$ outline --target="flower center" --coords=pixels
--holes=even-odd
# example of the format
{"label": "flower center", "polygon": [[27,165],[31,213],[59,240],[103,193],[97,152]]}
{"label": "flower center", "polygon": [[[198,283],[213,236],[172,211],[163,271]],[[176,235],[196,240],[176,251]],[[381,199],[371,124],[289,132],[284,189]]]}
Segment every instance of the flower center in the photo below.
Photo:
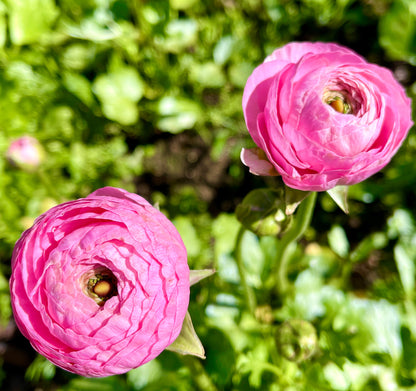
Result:
{"label": "flower center", "polygon": [[100,267],[86,274],[83,278],[84,284],[84,292],[95,301],[98,305],[102,306],[109,299],[114,296],[118,295],[117,288],[117,279],[109,269]]}
{"label": "flower center", "polygon": [[325,103],[329,105],[336,111],[343,114],[354,114],[352,104],[350,103],[348,98],[346,94],[345,93],[344,95],[342,91],[327,91],[324,93],[324,97],[323,99]]}

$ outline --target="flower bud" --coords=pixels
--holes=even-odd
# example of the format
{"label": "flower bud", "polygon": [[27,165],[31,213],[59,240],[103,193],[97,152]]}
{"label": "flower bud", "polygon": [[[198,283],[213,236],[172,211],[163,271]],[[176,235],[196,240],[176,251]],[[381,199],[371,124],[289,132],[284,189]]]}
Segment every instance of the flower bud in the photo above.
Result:
{"label": "flower bud", "polygon": [[257,189],[250,192],[236,208],[236,216],[243,226],[260,236],[272,236],[277,235],[286,228],[290,220],[285,213],[285,209],[284,192],[280,190],[262,189]]}
{"label": "flower bud", "polygon": [[318,341],[316,330],[310,322],[299,319],[291,319],[280,325],[276,334],[276,342],[279,350],[282,356],[291,361],[300,362],[304,361],[312,357],[316,350]]}
{"label": "flower bud", "polygon": [[14,166],[23,170],[28,171],[34,171],[41,164],[44,159],[45,152],[42,146],[37,139],[30,136],[24,136],[16,140],[11,143],[6,153],[6,157],[9,162]]}

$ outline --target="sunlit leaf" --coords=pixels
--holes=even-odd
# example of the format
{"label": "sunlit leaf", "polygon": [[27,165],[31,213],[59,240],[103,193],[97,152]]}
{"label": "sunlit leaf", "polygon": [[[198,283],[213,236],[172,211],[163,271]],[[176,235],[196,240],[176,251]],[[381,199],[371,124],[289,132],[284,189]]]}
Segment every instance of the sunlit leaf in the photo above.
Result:
{"label": "sunlit leaf", "polygon": [[9,22],[10,36],[13,43],[17,45],[31,44],[38,41],[43,36],[50,31],[50,27],[57,16],[59,12],[54,0],[8,0],[7,2],[9,10]]}

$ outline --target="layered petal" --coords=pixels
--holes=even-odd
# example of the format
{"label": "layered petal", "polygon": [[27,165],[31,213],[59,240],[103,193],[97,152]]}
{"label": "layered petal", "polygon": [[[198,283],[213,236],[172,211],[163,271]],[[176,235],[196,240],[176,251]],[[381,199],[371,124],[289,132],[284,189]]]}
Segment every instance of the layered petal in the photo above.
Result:
{"label": "layered petal", "polygon": [[[413,123],[411,119],[411,102],[400,85],[389,70],[367,62],[351,50],[335,44],[327,43],[294,42],[276,50],[265,59],[264,63],[258,66],[248,80],[243,99],[243,109],[248,130],[257,146],[262,149],[269,162],[282,177],[283,181],[289,186],[303,191],[324,191],[336,186],[358,183],[383,168],[397,151]],[[258,173],[265,171],[266,163],[262,161],[262,167],[249,160],[244,152],[245,164]]]}
{"label": "layered petal", "polygon": [[[186,250],[177,230],[165,216],[140,197],[120,189],[103,188],[84,198],[56,206],[37,219],[32,227],[23,234],[16,244],[12,259],[12,273],[10,284],[13,310],[16,322],[21,331],[30,341],[33,347],[55,364],[69,371],[86,376],[105,376],[124,372],[141,365],[157,356],[176,339],[180,332],[189,302],[189,273]],[[111,288],[104,296],[96,294],[95,287],[101,281]]]}

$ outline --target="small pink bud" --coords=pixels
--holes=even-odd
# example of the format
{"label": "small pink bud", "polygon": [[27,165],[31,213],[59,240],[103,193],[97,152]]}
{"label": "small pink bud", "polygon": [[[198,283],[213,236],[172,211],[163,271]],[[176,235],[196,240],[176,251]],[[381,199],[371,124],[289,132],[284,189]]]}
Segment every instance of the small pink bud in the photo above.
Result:
{"label": "small pink bud", "polygon": [[32,171],[36,169],[42,162],[44,158],[45,153],[43,148],[39,141],[33,137],[29,136],[24,136],[16,140],[11,143],[6,153],[6,157],[9,162],[14,166],[23,170]]}

